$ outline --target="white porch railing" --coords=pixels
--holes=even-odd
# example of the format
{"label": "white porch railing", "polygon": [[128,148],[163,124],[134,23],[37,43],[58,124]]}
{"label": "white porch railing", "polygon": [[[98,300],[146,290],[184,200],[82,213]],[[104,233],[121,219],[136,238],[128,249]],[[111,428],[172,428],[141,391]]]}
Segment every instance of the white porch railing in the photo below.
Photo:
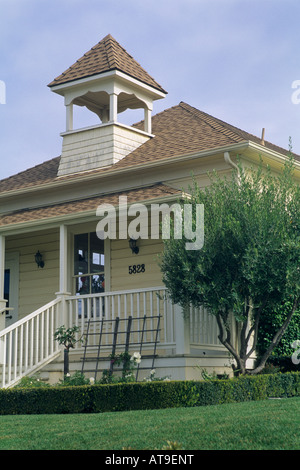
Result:
{"label": "white porch railing", "polygon": [[56,299],[0,332],[0,369],[1,387],[6,388],[15,384],[24,376],[36,371],[59,355],[60,351],[58,343],[54,339],[54,333],[57,327],[61,325],[60,308],[61,298]]}
{"label": "white porch railing", "polygon": [[[66,310],[67,313],[66,326],[70,327],[75,325],[79,327],[80,335],[84,334],[89,320],[96,320],[91,323],[95,333],[95,346],[97,346],[98,337],[96,333],[100,326],[100,320],[105,319],[104,333],[108,333],[109,328],[112,328],[113,321],[118,317],[121,321],[128,319],[130,316],[136,319],[136,328],[140,329],[145,314],[150,322],[152,321],[153,331],[148,333],[147,342],[155,341],[154,320],[159,314],[161,318],[159,340],[159,347],[175,347],[175,325],[174,306],[168,298],[164,287],[157,287],[122,291],[116,291],[89,295],[71,296],[66,298],[67,307]],[[112,341],[112,335],[104,334],[102,346],[107,348],[111,347]],[[89,341],[93,341],[92,334]]]}
{"label": "white porch railing", "polygon": [[[188,354],[191,347],[207,345],[215,347],[221,347],[217,335],[217,326],[214,318],[203,309],[190,309],[189,319],[184,319],[181,309],[170,301],[165,287],[150,288],[108,292],[89,295],[59,297],[53,301],[44,306],[0,332],[0,387],[6,388],[14,385],[25,375],[34,373],[60,355],[61,349],[58,342],[54,340],[54,333],[59,326],[71,327],[75,325],[79,327],[78,337],[85,333],[89,320],[97,320],[90,325],[96,334],[88,337],[90,342],[89,346],[99,347],[99,336],[100,320],[105,319],[105,325],[106,333],[112,333],[114,321],[117,317],[122,321],[134,316],[136,330],[141,331],[144,317],[147,316],[147,324],[146,339],[147,343],[154,343],[158,338],[157,349],[157,354]],[[102,350],[111,351],[113,338],[112,334],[103,335]],[[156,319],[160,315],[159,334],[156,338]],[[135,339],[138,343],[140,333],[136,333]],[[78,349],[84,348],[78,343]]]}
{"label": "white porch railing", "polygon": [[202,306],[198,308],[192,307],[190,309],[190,341],[191,345],[196,345],[222,346],[218,338],[218,327],[216,319],[213,315],[209,314],[205,308]]}

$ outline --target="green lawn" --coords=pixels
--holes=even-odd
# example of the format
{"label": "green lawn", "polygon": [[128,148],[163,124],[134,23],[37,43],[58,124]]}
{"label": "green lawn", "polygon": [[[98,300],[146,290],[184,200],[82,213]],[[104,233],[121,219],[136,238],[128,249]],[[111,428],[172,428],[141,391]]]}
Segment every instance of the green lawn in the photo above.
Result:
{"label": "green lawn", "polygon": [[203,407],[93,414],[55,415],[28,415],[0,416],[0,450],[119,450],[130,447],[137,450],[146,449],[153,450],[162,448],[168,440],[179,442],[184,450],[300,450],[300,397],[295,398],[281,399]]}

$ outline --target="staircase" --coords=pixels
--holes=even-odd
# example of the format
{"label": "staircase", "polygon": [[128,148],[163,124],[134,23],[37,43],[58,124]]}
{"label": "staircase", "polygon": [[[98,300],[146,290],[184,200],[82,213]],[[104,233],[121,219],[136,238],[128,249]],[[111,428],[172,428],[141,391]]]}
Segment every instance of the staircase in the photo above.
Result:
{"label": "staircase", "polygon": [[8,388],[18,383],[21,378],[26,375],[33,374],[60,355],[61,351],[58,344],[54,339],[54,333],[57,327],[61,325],[61,298],[57,298],[39,309],[0,332],[0,387],[4,388]]}

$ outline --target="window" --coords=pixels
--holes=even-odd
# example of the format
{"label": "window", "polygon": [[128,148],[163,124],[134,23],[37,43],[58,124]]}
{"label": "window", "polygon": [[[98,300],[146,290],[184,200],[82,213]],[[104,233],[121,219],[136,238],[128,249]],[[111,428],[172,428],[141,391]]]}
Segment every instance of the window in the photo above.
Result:
{"label": "window", "polygon": [[104,292],[104,241],[99,239],[95,233],[86,233],[82,234],[74,235],[74,271],[75,293],[81,295],[99,293]]}

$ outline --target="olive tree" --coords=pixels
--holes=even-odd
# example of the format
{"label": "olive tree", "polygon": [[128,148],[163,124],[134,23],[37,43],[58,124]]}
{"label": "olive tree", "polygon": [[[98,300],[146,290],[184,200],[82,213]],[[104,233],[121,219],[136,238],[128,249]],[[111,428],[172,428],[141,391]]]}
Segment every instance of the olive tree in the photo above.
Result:
{"label": "olive tree", "polygon": [[[172,237],[164,242],[164,249],[161,259],[161,268],[164,282],[173,301],[185,307],[191,305],[198,307],[202,305],[206,307],[209,313],[215,316],[218,326],[218,336],[220,341],[235,359],[234,369],[242,374],[249,373],[255,374],[262,370],[268,358],[284,334],[294,313],[299,305],[300,285],[300,197],[299,186],[294,177],[294,161],[290,154],[280,174],[273,175],[269,168],[264,168],[261,161],[258,168],[245,170],[240,164],[230,177],[220,178],[216,173],[210,174],[211,184],[205,189],[200,189],[195,182],[190,190],[190,197],[181,203],[192,204],[194,214],[197,204],[204,204],[204,246],[198,250],[186,250],[186,239]],[[282,304],[285,298],[289,298],[289,310],[253,370],[247,367],[247,362],[255,351],[259,328],[264,321],[264,312]],[[231,322],[232,314],[237,322],[238,342],[233,340]]]}

